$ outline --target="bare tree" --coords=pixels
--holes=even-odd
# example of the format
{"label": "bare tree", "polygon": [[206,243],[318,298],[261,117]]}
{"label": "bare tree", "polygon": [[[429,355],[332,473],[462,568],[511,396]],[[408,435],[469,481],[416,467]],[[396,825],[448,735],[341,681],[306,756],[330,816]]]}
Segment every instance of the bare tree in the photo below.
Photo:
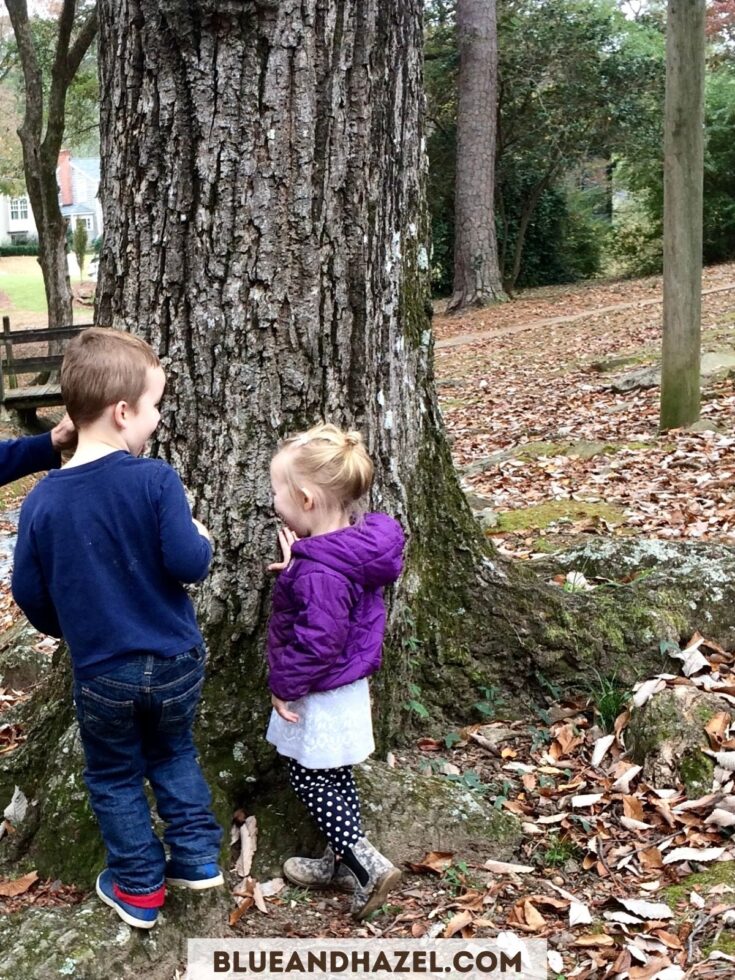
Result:
{"label": "bare tree", "polygon": [[64,133],[66,94],[81,61],[93,40],[97,29],[96,7],[84,8],[77,31],[73,38],[77,8],[76,0],[63,0],[58,17],[58,33],[46,100],[44,93],[44,79],[34,42],[27,0],[5,0],[14,32],[24,79],[25,110],[22,124],[18,132],[22,146],[25,181],[39,236],[39,261],[42,270],[48,308],[49,326],[72,323],[72,297],[66,257],[66,224],[59,207],[56,168]]}
{"label": "bare tree", "polygon": [[700,408],[700,366],[703,175],[705,0],[669,0],[666,43],[667,55],[664,154],[664,312],[660,420],[661,430],[690,425],[698,419]]}
{"label": "bare tree", "polygon": [[460,62],[458,92],[456,181],[455,188],[455,238],[453,295],[448,306],[451,312],[469,306],[480,306],[506,299],[499,269],[494,210],[495,164],[497,116],[497,33],[495,0],[457,0],[457,32]]}

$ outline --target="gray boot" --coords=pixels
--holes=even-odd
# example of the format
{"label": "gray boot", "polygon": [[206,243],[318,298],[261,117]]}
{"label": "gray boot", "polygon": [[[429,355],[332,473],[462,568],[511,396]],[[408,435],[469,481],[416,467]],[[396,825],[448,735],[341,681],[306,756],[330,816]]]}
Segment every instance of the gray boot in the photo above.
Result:
{"label": "gray boot", "polygon": [[372,845],[366,838],[362,836],[350,849],[368,874],[368,881],[362,886],[357,880],[352,902],[351,911],[353,918],[361,920],[383,905],[388,894],[400,881],[401,871],[397,868]]}
{"label": "gray boot", "polygon": [[283,866],[283,874],[290,882],[304,888],[325,888],[331,886],[336,887],[343,891],[351,893],[355,891],[355,879],[352,873],[340,862],[335,862],[335,856],[332,848],[328,845],[321,858],[312,858],[294,857],[287,859]]}

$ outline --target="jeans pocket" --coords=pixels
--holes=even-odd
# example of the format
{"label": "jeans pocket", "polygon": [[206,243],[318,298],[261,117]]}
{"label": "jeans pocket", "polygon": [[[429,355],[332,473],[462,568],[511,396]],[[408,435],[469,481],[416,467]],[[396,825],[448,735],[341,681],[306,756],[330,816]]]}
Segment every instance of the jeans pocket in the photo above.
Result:
{"label": "jeans pocket", "polygon": [[201,674],[185,691],[173,697],[164,699],[161,703],[161,714],[158,728],[162,731],[173,734],[189,728],[193,725],[200,699],[204,680]]}
{"label": "jeans pocket", "polygon": [[202,644],[192,648],[188,653],[189,658],[196,663],[204,665],[208,658],[208,651],[206,646],[203,642]]}
{"label": "jeans pocket", "polygon": [[82,683],[75,689],[75,699],[78,718],[81,726],[92,728],[97,732],[112,731],[129,728],[133,722],[135,707],[134,701],[129,699],[119,700],[108,698]]}

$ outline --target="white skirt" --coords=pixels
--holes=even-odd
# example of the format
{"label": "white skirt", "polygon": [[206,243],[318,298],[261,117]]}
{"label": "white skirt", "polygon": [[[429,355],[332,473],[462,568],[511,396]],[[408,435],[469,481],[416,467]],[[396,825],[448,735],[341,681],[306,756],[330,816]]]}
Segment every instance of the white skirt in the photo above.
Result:
{"label": "white skirt", "polygon": [[294,759],[302,766],[312,769],[333,768],[357,764],[365,760],[374,750],[374,744],[368,679],[364,678],[330,691],[312,693],[290,703],[288,707],[300,717],[297,723],[286,722],[273,710],[266,735],[267,741],[274,745],[280,755]]}

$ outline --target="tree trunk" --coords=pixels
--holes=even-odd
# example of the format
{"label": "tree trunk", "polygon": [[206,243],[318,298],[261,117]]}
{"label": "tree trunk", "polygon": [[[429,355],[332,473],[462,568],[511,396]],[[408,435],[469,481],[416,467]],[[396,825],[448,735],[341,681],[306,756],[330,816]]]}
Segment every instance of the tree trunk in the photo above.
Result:
{"label": "tree trunk", "polygon": [[523,205],[518,226],[514,249],[512,267],[510,273],[503,282],[508,294],[513,296],[521,268],[523,253],[528,226],[543,193],[551,182],[557,171],[557,165],[555,162],[541,180],[536,183]]}
{"label": "tree trunk", "polygon": [[700,417],[700,334],[703,201],[703,175],[705,0],[669,0],[667,20],[667,52],[664,163],[664,313],[660,418],[660,430],[690,425]]}
{"label": "tree trunk", "polygon": [[497,37],[495,0],[457,0],[457,31],[460,61],[458,91],[457,144],[455,202],[455,258],[453,294],[447,310],[454,311],[470,306],[480,306],[507,299],[502,286],[498,258],[494,212],[497,88]]}
{"label": "tree trunk", "polygon": [[21,141],[26,186],[39,237],[39,262],[42,272],[48,309],[47,318],[49,326],[69,325],[73,322],[72,295],[66,255],[66,223],[60,211],[56,169],[64,132],[64,114],[67,89],[96,32],[97,26],[96,10],[89,13],[80,25],[76,38],[72,41],[76,7],[75,0],[64,0],[58,18],[58,34],[48,89],[48,102],[44,109],[44,88],[42,72],[36,53],[30,27],[26,0],[7,0],[7,6],[18,48],[24,79],[25,112],[23,122],[18,132]]}
{"label": "tree trunk", "polygon": [[376,0],[286,0],[278,4],[226,5],[178,0],[100,3],[104,244],[98,289],[98,322],[145,333],[166,360],[168,379],[158,451],[175,465],[196,498],[196,516],[209,526],[216,542],[213,572],[198,595],[198,612],[213,655],[210,703],[231,707],[235,726],[241,723],[243,695],[253,709],[252,754],[271,760],[260,736],[270,707],[264,685],[263,639],[271,581],[264,568],[276,553],[268,463],[282,435],[325,418],[361,429],[377,468],[373,505],[397,515],[409,531],[408,570],[390,618],[392,678],[383,684],[379,725],[386,736],[400,729],[414,645],[419,641],[435,651],[460,645],[457,610],[472,608],[467,583],[475,587],[483,547],[456,481],[433,390],[422,120],[421,5],[415,0],[388,7]]}

